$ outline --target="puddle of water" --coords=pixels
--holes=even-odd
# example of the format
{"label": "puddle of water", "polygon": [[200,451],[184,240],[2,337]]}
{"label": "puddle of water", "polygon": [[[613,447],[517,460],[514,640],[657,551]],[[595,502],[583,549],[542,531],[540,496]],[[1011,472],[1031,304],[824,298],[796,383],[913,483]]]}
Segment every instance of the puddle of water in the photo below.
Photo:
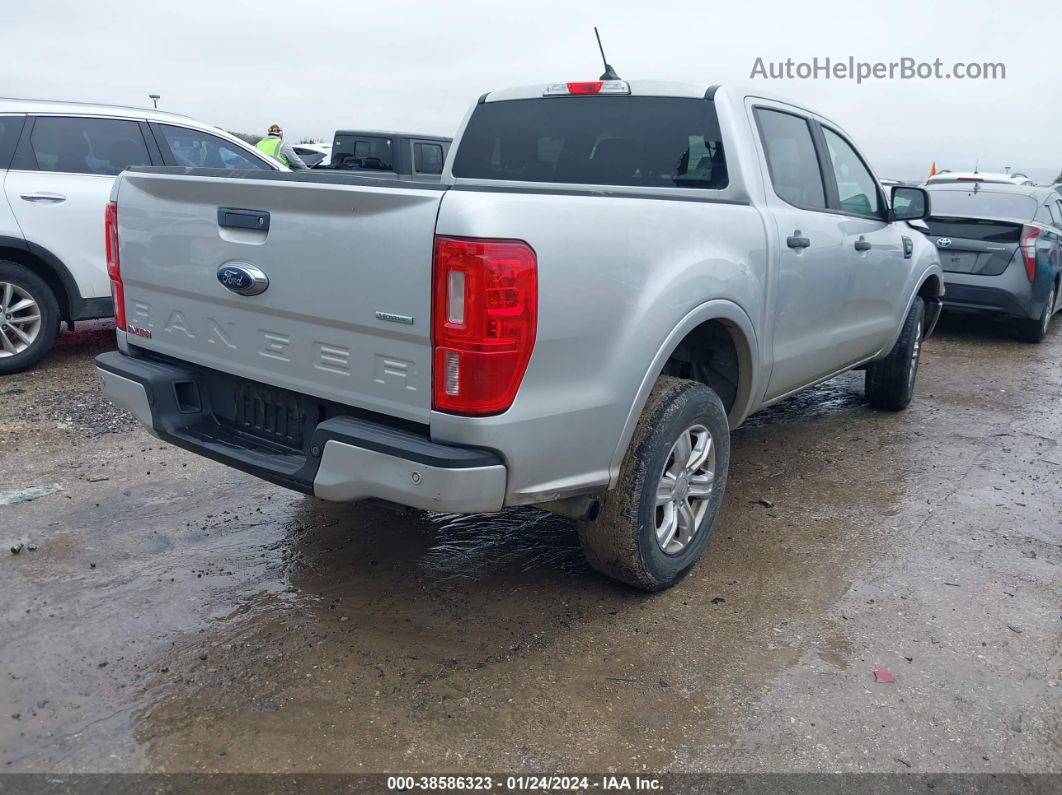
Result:
{"label": "puddle of water", "polygon": [[853,411],[868,411],[864,396],[862,371],[846,374],[811,389],[801,392],[749,417],[742,427],[747,428],[775,427],[791,422],[803,424],[832,417],[840,418]]}
{"label": "puddle of water", "polygon": [[582,553],[574,524],[571,520],[533,508],[514,508],[496,514],[478,515],[427,514],[421,519],[435,530],[435,538],[419,563],[425,572],[458,577],[473,577],[509,571],[523,573],[544,569],[586,576],[590,572]]}

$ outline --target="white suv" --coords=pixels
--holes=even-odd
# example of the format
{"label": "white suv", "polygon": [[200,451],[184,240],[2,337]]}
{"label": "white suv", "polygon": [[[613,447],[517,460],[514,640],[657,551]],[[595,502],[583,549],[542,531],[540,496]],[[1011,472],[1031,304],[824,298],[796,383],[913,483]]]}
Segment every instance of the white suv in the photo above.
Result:
{"label": "white suv", "polygon": [[264,170],[285,170],[279,163],[223,130],[179,115],[143,109],[34,100],[0,99],[0,179],[4,194],[0,199],[0,375],[24,370],[39,361],[51,348],[60,323],[111,316],[112,302],[105,258],[103,219],[114,176],[131,165],[162,165]]}

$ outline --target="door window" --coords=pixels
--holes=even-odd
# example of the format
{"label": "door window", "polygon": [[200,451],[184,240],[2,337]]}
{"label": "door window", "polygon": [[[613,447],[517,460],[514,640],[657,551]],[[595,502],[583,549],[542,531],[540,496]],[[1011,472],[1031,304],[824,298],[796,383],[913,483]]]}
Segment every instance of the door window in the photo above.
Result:
{"label": "door window", "polygon": [[198,130],[165,124],[152,125],[160,131],[177,166],[231,169],[274,170],[262,160],[248,153],[239,147],[214,135]]}
{"label": "door window", "polygon": [[414,143],[414,167],[417,172],[427,174],[441,174],[443,169],[443,149],[440,144]]}
{"label": "door window", "polygon": [[139,124],[135,121],[101,118],[71,117],[37,117],[29,140],[38,170],[69,173],[116,175],[129,166],[150,164],[150,158]]}
{"label": "door window", "polygon": [[777,195],[786,202],[801,208],[821,210],[826,209],[826,200],[821,170],[808,123],[805,118],[784,112],[758,108],[755,112],[766,156],[772,184]]}
{"label": "door window", "polygon": [[853,148],[840,136],[824,126],[822,130],[830,156],[832,168],[832,175],[836,183],[841,212],[878,217],[880,214],[880,197],[876,181]]}

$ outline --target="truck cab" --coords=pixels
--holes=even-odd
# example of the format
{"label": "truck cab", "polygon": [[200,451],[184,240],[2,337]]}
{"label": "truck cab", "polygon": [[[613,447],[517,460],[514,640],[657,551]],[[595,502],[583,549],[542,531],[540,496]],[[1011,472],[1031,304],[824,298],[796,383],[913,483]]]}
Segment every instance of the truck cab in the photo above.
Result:
{"label": "truck cab", "polygon": [[405,133],[374,131],[336,130],[327,169],[350,172],[369,177],[417,181],[440,181],[444,164],[452,142],[452,138]]}

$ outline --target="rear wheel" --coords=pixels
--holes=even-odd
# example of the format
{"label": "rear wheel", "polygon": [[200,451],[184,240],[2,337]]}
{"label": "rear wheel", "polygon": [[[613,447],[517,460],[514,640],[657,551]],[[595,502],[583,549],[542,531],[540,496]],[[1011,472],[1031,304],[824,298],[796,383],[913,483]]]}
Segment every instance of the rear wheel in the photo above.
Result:
{"label": "rear wheel", "polygon": [[1016,330],[1018,338],[1023,341],[1033,343],[1040,343],[1046,336],[1055,311],[1058,298],[1058,285],[1055,284],[1040,317],[1035,319],[1017,321]]}
{"label": "rear wheel", "polygon": [[51,349],[58,331],[59,317],[58,303],[52,291],[42,279],[20,264],[8,261],[0,261],[0,375],[18,372],[32,367]]}
{"label": "rear wheel", "polygon": [[865,394],[868,402],[876,408],[897,411],[905,409],[912,400],[918,369],[924,332],[925,316],[924,300],[920,297],[916,297],[902,327],[900,335],[891,352],[885,358],[868,364],[865,373]]}
{"label": "rear wheel", "polygon": [[604,496],[597,521],[581,523],[578,531],[587,560],[599,572],[645,591],[665,590],[680,580],[699,558],[720,511],[726,481],[730,448],[729,429],[725,409],[716,393],[699,382],[662,376],[654,387],[638,424],[621,469],[618,487]]}

